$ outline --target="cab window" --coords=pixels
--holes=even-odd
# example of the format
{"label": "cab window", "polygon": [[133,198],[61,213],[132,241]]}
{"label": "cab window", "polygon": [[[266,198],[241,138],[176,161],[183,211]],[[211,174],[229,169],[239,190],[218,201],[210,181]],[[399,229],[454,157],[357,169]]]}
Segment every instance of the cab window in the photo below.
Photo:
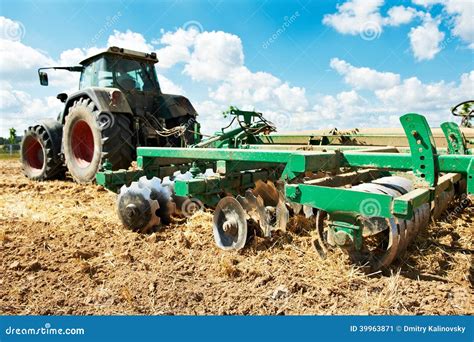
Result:
{"label": "cab window", "polygon": [[97,86],[97,80],[98,62],[101,60],[96,60],[85,67],[81,74],[79,88],[81,89],[93,86]]}

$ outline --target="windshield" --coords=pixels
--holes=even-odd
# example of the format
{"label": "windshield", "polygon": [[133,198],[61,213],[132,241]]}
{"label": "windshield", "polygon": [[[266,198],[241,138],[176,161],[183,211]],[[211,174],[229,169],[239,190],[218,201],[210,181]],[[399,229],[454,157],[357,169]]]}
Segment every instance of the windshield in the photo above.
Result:
{"label": "windshield", "polygon": [[93,86],[104,87],[118,87],[125,91],[135,90],[142,91],[148,91],[159,90],[159,86],[153,64],[141,61],[123,58],[119,56],[103,56],[85,67],[81,75],[80,89]]}

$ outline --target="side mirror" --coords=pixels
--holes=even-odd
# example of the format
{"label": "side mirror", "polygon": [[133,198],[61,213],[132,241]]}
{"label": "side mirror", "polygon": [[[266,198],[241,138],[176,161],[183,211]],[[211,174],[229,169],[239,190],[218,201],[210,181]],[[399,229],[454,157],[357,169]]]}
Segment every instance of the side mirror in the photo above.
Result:
{"label": "side mirror", "polygon": [[48,76],[46,72],[44,72],[40,71],[39,74],[40,84],[43,86],[48,86]]}

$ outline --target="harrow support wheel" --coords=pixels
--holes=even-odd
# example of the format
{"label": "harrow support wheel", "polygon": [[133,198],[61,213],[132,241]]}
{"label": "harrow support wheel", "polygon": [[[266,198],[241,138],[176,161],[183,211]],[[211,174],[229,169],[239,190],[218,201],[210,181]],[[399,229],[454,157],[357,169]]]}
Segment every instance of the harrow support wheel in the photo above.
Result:
{"label": "harrow support wheel", "polygon": [[[360,265],[369,267],[371,271],[377,271],[386,268],[398,258],[404,258],[408,246],[422,228],[428,225],[430,217],[430,205],[426,203],[414,209],[412,219],[385,218],[369,215],[373,213],[368,207],[364,209],[366,216],[359,216],[354,220],[354,224],[358,225],[362,231],[362,247],[357,249],[355,244],[342,245],[336,241],[336,235],[329,227],[329,220],[335,220],[331,217],[325,211],[319,210],[316,216],[316,235],[312,243],[320,256],[324,258],[332,247],[339,246],[345,250],[352,261]],[[395,176],[378,178],[370,183],[363,183],[352,188],[371,193],[381,193],[396,197],[406,193],[412,188],[411,182],[407,179]]]}
{"label": "harrow support wheel", "polygon": [[[369,242],[368,237],[363,237],[363,244],[361,250],[357,250],[352,246],[344,249],[351,261],[359,265],[367,267],[373,272],[386,268],[396,259],[399,254],[400,248],[403,248],[405,239],[405,228],[404,224],[398,224],[395,219],[386,219],[387,228],[374,236],[377,240],[375,245]],[[313,245],[320,256],[324,259],[332,248],[336,245],[329,231],[327,221],[329,216],[326,212],[319,210],[316,216],[316,235],[313,241]]]}
{"label": "harrow support wheel", "polygon": [[245,247],[247,239],[247,216],[241,204],[233,197],[227,196],[220,200],[215,210],[213,220],[213,232],[215,241],[218,247],[224,250],[239,250]]}

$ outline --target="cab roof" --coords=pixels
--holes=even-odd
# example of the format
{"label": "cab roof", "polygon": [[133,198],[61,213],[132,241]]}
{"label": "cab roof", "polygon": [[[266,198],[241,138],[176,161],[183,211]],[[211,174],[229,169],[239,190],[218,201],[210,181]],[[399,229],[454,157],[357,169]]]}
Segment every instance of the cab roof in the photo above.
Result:
{"label": "cab roof", "polygon": [[126,49],[114,46],[99,53],[89,57],[80,62],[81,65],[86,65],[90,63],[94,60],[104,55],[116,55],[134,59],[142,60],[153,63],[153,64],[159,62],[155,52],[147,53],[131,50]]}

